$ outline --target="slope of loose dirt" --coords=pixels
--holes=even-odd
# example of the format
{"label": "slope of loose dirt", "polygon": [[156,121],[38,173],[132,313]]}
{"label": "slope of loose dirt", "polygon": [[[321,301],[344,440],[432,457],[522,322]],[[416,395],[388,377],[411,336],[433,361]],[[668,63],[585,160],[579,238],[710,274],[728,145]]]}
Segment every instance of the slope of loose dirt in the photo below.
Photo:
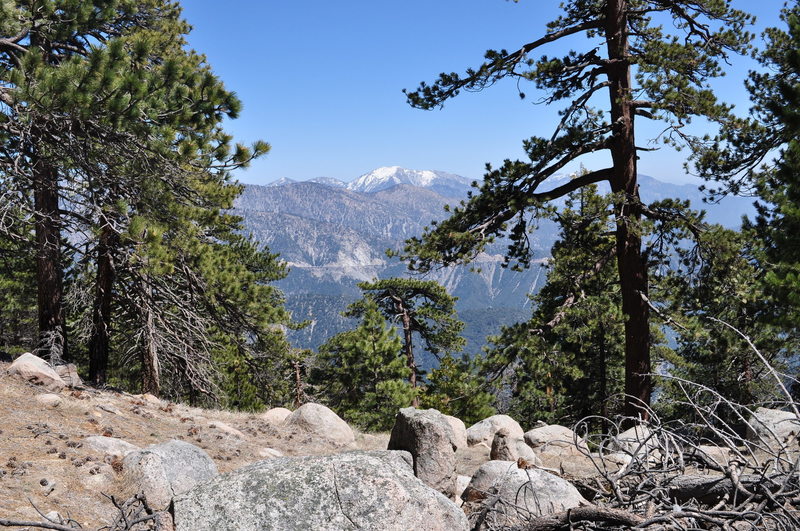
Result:
{"label": "slope of loose dirt", "polygon": [[[19,520],[42,520],[37,510],[45,514],[55,510],[63,517],[71,517],[86,529],[95,529],[107,524],[114,514],[114,505],[104,494],[115,495],[121,491],[121,464],[88,447],[84,442],[85,437],[96,435],[112,436],[142,447],[174,439],[181,439],[203,448],[214,460],[221,473],[236,469],[246,464],[264,459],[259,452],[266,448],[277,449],[285,455],[319,455],[351,450],[386,449],[388,434],[373,435],[357,433],[355,444],[350,447],[339,447],[308,436],[288,433],[252,414],[207,410],[161,401],[152,397],[96,390],[64,390],[56,394],[61,398],[61,405],[55,408],[41,404],[35,397],[48,391],[6,374],[7,364],[0,363],[0,517]],[[226,426],[239,430],[242,434],[230,433]]]}

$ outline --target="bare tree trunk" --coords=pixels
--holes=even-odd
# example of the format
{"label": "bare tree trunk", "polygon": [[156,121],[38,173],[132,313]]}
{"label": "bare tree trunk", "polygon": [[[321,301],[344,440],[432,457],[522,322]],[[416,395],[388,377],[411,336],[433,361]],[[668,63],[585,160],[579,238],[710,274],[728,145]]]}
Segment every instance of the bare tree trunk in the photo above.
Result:
{"label": "bare tree trunk", "polygon": [[652,385],[650,374],[649,308],[642,295],[647,295],[648,289],[647,266],[643,255],[639,225],[641,217],[637,179],[637,158],[634,129],[635,110],[631,102],[631,71],[628,59],[627,0],[608,0],[606,25],[607,46],[610,62],[608,70],[611,99],[611,120],[614,125],[611,151],[614,169],[610,184],[612,192],[625,195],[616,205],[616,239],[618,266],[622,298],[622,310],[625,317],[625,415],[633,417],[646,415],[646,411],[642,410],[641,405],[649,405]]}
{"label": "bare tree trunk", "polygon": [[158,397],[160,394],[160,368],[157,347],[155,341],[154,326],[152,312],[149,306],[146,310],[145,328],[145,344],[142,353],[142,393],[148,393]]}
{"label": "bare tree trunk", "polygon": [[292,362],[294,370],[295,386],[295,409],[299,408],[302,404],[303,390],[303,386],[301,368],[301,363],[298,359]]}
{"label": "bare tree trunk", "polygon": [[412,388],[415,392],[412,402],[412,406],[416,408],[419,406],[419,399],[416,393],[417,387],[417,370],[413,350],[411,323],[410,317],[407,309],[399,301],[396,302],[398,311],[401,315],[404,334],[404,350],[407,360],[407,365],[409,369],[409,382]]}
{"label": "bare tree trunk", "polygon": [[104,215],[101,219],[104,225],[101,229],[97,251],[97,269],[95,285],[95,296],[93,308],[92,327],[92,333],[89,343],[89,354],[90,358],[89,379],[96,385],[101,385],[106,382],[110,347],[111,305],[113,297],[113,285],[116,274],[113,255],[119,239],[118,236],[108,224],[108,219]]}
{"label": "bare tree trunk", "polygon": [[62,269],[58,177],[56,171],[42,160],[38,160],[34,165],[33,183],[34,193],[35,227],[37,251],[36,256],[37,296],[39,335],[39,345],[38,350],[40,357],[49,358],[51,364],[57,364],[67,357],[66,348],[66,325],[63,306],[63,273]]}

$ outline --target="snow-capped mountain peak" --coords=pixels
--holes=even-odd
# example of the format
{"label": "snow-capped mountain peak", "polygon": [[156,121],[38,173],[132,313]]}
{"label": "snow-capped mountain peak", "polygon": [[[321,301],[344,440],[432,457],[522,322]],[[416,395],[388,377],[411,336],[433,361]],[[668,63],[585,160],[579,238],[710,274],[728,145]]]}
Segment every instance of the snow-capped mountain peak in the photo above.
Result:
{"label": "snow-capped mountain peak", "polygon": [[396,166],[381,167],[361,176],[347,185],[348,190],[365,193],[375,192],[401,184],[405,184],[430,189],[446,196],[463,196],[470,185],[471,180],[465,177],[440,171],[428,170],[411,170]]}
{"label": "snow-capped mountain peak", "polygon": [[347,183],[338,179],[331,177],[327,177],[323,176],[322,177],[318,177],[308,180],[311,182],[337,188],[347,187]]}
{"label": "snow-capped mountain peak", "polygon": [[274,187],[281,186],[296,183],[297,181],[287,177],[282,177],[272,182],[266,185],[270,187]]}

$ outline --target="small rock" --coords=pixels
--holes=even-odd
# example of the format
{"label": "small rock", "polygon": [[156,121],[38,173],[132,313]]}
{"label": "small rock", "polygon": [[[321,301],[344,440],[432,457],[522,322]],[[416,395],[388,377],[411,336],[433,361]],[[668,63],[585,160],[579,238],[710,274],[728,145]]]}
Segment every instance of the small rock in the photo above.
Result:
{"label": "small rock", "polygon": [[98,404],[96,407],[99,409],[112,414],[117,415],[122,415],[122,413],[119,409],[114,406],[110,404],[104,404]]}
{"label": "small rock", "polygon": [[525,435],[519,424],[512,418],[507,415],[494,415],[478,422],[466,430],[468,446],[474,446],[478,444],[483,444],[490,448],[495,435],[499,430],[505,428],[509,436],[515,438],[521,438]]}
{"label": "small rock", "polygon": [[278,450],[271,448],[263,448],[258,451],[259,457],[266,458],[271,458],[282,457],[284,454]]}
{"label": "small rock", "polygon": [[46,393],[42,394],[36,395],[35,400],[40,404],[48,408],[54,409],[60,407],[63,402],[62,398],[58,395],[54,394]]}
{"label": "small rock", "polygon": [[492,444],[490,456],[490,460],[511,461],[517,462],[521,457],[528,465],[541,465],[541,461],[538,457],[522,438],[517,438],[509,437],[507,429],[503,428],[495,434]]}
{"label": "small rock", "polygon": [[104,436],[91,436],[84,439],[85,444],[90,448],[102,454],[120,457],[124,457],[133,452],[141,448],[124,440],[116,438]]}
{"label": "small rock", "polygon": [[67,364],[63,365],[58,365],[54,367],[55,372],[58,374],[68,387],[73,388],[83,387],[83,382],[78,374],[76,365],[72,364]]}
{"label": "small rock", "polygon": [[355,439],[353,431],[347,423],[326,406],[314,403],[306,403],[286,418],[282,426],[287,430],[318,437],[320,439],[343,446],[354,444]]}
{"label": "small rock", "polygon": [[222,432],[235,437],[243,439],[246,438],[245,434],[239,430],[232,427],[224,423],[217,421],[215,421],[209,425],[210,428],[214,428]]}
{"label": "small rock", "polygon": [[47,390],[59,390],[64,388],[66,384],[46,361],[30,353],[25,353],[15,360],[8,368],[8,373],[12,375],[17,375],[25,380],[35,384],[44,386]]}
{"label": "small rock", "polygon": [[288,409],[281,407],[273,408],[259,415],[259,418],[264,421],[274,425],[279,425],[283,423],[286,419],[292,412]]}
{"label": "small rock", "polygon": [[588,455],[589,450],[585,442],[576,435],[574,431],[566,427],[558,425],[545,425],[528,431],[524,435],[525,442],[538,454],[547,453],[553,455],[562,455],[569,456]]}

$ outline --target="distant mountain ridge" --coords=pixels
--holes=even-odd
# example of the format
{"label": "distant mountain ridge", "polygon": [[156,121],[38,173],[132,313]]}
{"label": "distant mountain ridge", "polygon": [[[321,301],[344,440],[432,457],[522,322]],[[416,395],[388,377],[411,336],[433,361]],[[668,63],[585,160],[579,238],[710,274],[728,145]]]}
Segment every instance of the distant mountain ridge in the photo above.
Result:
{"label": "distant mountain ridge", "polygon": [[[287,306],[298,320],[311,319],[312,326],[295,334],[293,341],[300,347],[315,348],[330,336],[352,325],[339,315],[346,305],[361,295],[356,282],[407,274],[404,264],[385,255],[386,249],[399,249],[407,238],[419,235],[430,222],[445,218],[444,204],[453,204],[465,196],[472,182],[467,178],[444,172],[409,170],[397,167],[383,167],[368,173],[348,184],[328,176],[302,182],[285,179],[267,186],[247,185],[235,205],[236,213],[243,217],[247,230],[287,262],[291,270],[289,277],[279,283],[287,298]],[[486,335],[499,332],[499,325],[518,321],[529,316],[528,295],[540,289],[546,277],[542,268],[535,264],[528,270],[516,273],[502,267],[504,244],[500,242],[493,245],[472,264],[476,272],[467,267],[451,267],[431,272],[427,277],[438,281],[459,298],[458,311],[466,318],[470,352],[478,351]],[[694,186],[665,183],[643,175],[639,177],[644,202],[671,197],[690,199],[695,207],[709,206],[709,221],[736,227],[743,212],[753,211],[748,199],[728,198],[719,205],[703,205],[701,192]],[[557,227],[546,219],[530,237],[535,259],[544,263],[557,236]],[[547,184],[553,188],[571,177],[553,177]]]}

